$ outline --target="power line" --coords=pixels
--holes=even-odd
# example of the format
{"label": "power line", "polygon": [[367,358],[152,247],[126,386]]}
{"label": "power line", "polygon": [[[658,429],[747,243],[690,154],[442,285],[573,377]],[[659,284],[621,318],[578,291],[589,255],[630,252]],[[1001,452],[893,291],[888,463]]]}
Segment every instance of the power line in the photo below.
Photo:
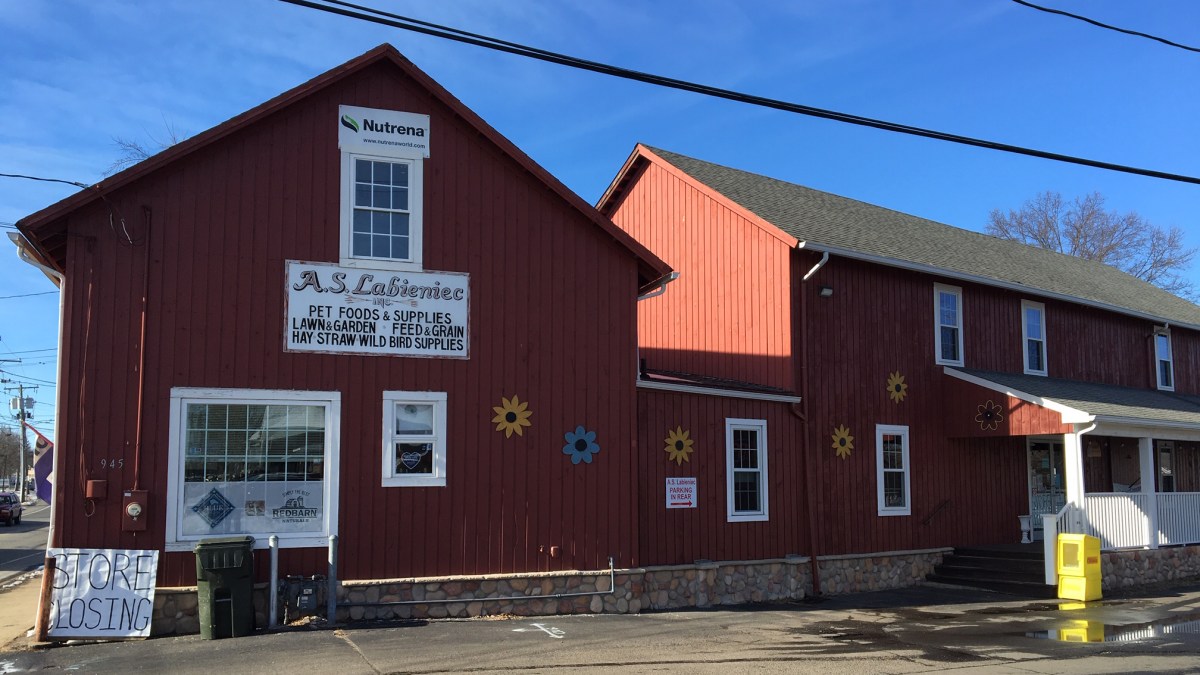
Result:
{"label": "power line", "polygon": [[[90,185],[76,181],[19,174],[0,173],[0,177],[23,179],[44,182],[58,183],[93,190],[109,209],[109,220],[110,228],[120,238],[124,237],[122,243],[131,246],[140,245],[141,241],[135,241],[129,233],[123,216],[96,185]],[[121,233],[116,232],[116,222],[120,223]]]}
{"label": "power line", "polygon": [[1053,14],[1064,16],[1082,21],[1098,27],[1159,42],[1166,45],[1193,52],[1200,53],[1200,48],[1193,47],[1174,42],[1170,40],[1149,34],[1103,23],[1086,17],[1061,10],[1041,6],[1022,0],[1011,0],[1017,4],[1037,10]]}
{"label": "power line", "polygon": [[60,291],[49,291],[32,293],[15,295],[5,296],[0,296],[0,300],[31,297],[57,293]]}
{"label": "power line", "polygon": [[14,378],[38,383],[52,387],[56,386],[55,382],[24,375],[17,374],[10,371],[0,370],[2,372]]}
{"label": "power line", "polygon": [[326,4],[303,0],[279,0],[286,3],[472,45],[621,78],[809,116],[970,146],[1161,179],[1200,185],[1200,178],[1191,176],[1135,167],[1012,145],[886,121],[763,97],[678,79],[655,75],[569,56],[415,19],[339,0],[325,0]]}

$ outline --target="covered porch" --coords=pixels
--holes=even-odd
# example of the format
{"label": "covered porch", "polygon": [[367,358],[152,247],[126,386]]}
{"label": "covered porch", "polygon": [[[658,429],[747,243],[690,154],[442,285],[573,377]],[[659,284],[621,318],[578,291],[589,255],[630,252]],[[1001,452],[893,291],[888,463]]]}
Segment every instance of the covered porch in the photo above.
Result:
{"label": "covered porch", "polygon": [[[1048,545],[1059,531],[1098,536],[1103,550],[1147,549],[1200,543],[1200,398],[1156,390],[1129,388],[1035,376],[946,368],[946,374],[963,384],[1006,398],[1008,414],[1015,419],[1004,430],[1010,435],[1030,436],[1030,512],[1041,524]],[[1047,486],[1039,486],[1039,472],[1033,464],[1037,442],[1048,449]],[[1023,405],[1034,406],[1034,410],[1021,410]]]}

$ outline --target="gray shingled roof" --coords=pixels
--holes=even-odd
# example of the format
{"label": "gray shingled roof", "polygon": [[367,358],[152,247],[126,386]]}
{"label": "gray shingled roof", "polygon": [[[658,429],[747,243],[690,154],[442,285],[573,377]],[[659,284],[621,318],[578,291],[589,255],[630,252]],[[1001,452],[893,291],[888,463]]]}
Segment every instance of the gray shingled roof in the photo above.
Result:
{"label": "gray shingled roof", "polygon": [[1038,376],[967,369],[947,369],[956,370],[1010,389],[1032,395],[1099,417],[1111,417],[1143,420],[1148,423],[1161,422],[1181,423],[1200,426],[1200,398],[1156,390],[1132,388]]}
{"label": "gray shingled roof", "polygon": [[697,180],[817,250],[837,249],[945,270],[949,273],[1027,287],[1034,295],[1039,291],[1200,328],[1200,307],[1110,266],[1018,243],[916,217],[874,205],[650,147],[654,153]]}

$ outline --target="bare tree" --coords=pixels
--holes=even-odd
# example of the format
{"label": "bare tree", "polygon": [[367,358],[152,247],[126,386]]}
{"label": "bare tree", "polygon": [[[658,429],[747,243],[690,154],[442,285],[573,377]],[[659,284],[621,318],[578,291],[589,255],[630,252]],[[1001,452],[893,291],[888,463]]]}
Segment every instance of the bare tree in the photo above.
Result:
{"label": "bare tree", "polygon": [[19,471],[19,450],[22,444],[20,436],[7,428],[0,428],[0,478],[8,479],[14,477]]}
{"label": "bare tree", "polygon": [[123,170],[187,139],[187,135],[181,132],[173,125],[164,121],[164,135],[161,140],[147,133],[148,143],[134,139],[122,137],[114,137],[113,142],[120,154],[104,172],[103,175],[108,176]]}
{"label": "bare tree", "polygon": [[1197,253],[1197,247],[1186,247],[1179,227],[1166,228],[1155,225],[1133,212],[1122,214],[1104,209],[1104,198],[1097,192],[1066,203],[1060,194],[1047,191],[1028,201],[1018,210],[1002,211],[996,208],[990,214],[986,232],[994,236],[1109,264],[1172,293],[1190,299],[1196,298],[1196,290],[1191,282],[1181,276],[1189,267]]}

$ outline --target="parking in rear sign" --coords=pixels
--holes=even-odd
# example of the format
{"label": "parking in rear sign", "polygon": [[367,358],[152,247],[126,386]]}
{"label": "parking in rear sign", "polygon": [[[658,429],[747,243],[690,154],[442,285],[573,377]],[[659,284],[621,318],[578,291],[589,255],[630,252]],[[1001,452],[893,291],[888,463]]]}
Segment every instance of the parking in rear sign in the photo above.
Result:
{"label": "parking in rear sign", "polygon": [[696,487],[697,479],[693,477],[666,477],[666,508],[670,509],[683,508],[697,508]]}

